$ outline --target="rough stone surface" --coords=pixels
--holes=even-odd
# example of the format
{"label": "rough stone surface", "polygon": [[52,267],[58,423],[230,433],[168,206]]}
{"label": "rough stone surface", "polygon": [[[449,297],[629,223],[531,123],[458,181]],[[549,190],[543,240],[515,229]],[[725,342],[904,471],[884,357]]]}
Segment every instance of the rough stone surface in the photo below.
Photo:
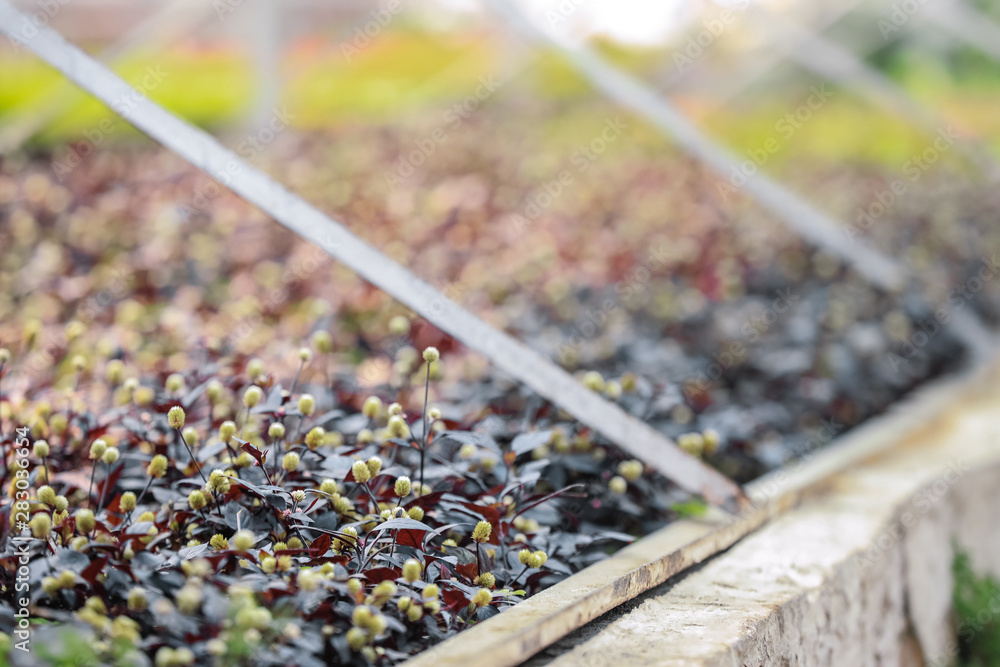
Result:
{"label": "rough stone surface", "polygon": [[940,666],[953,664],[956,647],[951,616],[953,541],[963,546],[980,572],[1000,573],[1000,415],[995,400],[969,407],[930,437],[916,438],[882,457],[835,477],[830,487],[697,569],[670,581],[565,638],[531,661],[533,665],[644,665],[744,667]]}

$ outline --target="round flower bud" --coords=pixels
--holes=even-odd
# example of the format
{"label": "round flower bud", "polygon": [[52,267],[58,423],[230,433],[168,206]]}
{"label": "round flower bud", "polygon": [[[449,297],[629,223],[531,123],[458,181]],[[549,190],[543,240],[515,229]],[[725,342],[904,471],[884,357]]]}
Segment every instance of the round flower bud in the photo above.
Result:
{"label": "round flower bud", "polygon": [[91,460],[95,460],[102,457],[107,448],[107,444],[105,440],[101,439],[97,439],[91,444],[89,456]]}
{"label": "round flower bud", "polygon": [[112,447],[107,449],[106,449],[102,456],[102,461],[109,466],[113,464],[118,461],[120,454],[119,449]]}
{"label": "round flower bud", "polygon": [[75,355],[71,360],[71,364],[76,372],[80,372],[84,370],[86,366],[86,358],[81,355]]}
{"label": "round flower bud", "polygon": [[401,476],[396,479],[394,486],[394,491],[397,496],[401,498],[409,495],[411,488],[411,481],[409,477],[405,476]]}
{"label": "round flower bud", "polygon": [[258,358],[254,358],[247,363],[246,370],[247,375],[251,380],[255,380],[264,373],[264,364],[262,360]]}
{"label": "round flower bud", "polygon": [[495,575],[489,572],[481,574],[475,578],[474,583],[488,589],[491,589],[495,587]]}
{"label": "round flower bud", "polygon": [[610,381],[605,384],[604,392],[607,397],[613,400],[617,400],[622,395],[622,385],[617,381]]}
{"label": "round flower bud", "polygon": [[300,462],[300,456],[294,452],[289,452],[282,458],[282,465],[283,469],[290,472],[296,470]]}
{"label": "round flower bud", "polygon": [[476,446],[470,443],[466,443],[460,448],[459,453],[459,457],[466,460],[470,459],[475,455],[476,451]]}
{"label": "round flower bud", "polygon": [[366,632],[358,627],[351,627],[346,634],[346,640],[349,647],[354,651],[358,651],[366,645],[368,640]]}
{"label": "round flower bud", "polygon": [[146,406],[152,403],[155,395],[152,389],[153,388],[141,386],[136,388],[133,394],[133,402],[139,406]]}
{"label": "round flower bud", "polygon": [[364,444],[372,442],[374,439],[374,435],[371,430],[366,428],[359,431],[357,435],[357,442],[360,444]]}
{"label": "round flower bud", "polygon": [[322,354],[328,354],[332,352],[333,340],[331,334],[326,331],[316,331],[312,336],[310,340],[315,349]]}
{"label": "round flower bud", "polygon": [[703,436],[704,454],[711,455],[716,452],[721,441],[721,437],[718,431],[710,428],[705,430],[702,435]]}
{"label": "round flower bud", "polygon": [[78,532],[82,534],[86,534],[93,530],[96,524],[96,520],[93,511],[86,509],[82,509],[77,511],[75,518],[75,524]]}
{"label": "round flower bud", "polygon": [[173,373],[166,379],[165,386],[166,390],[171,393],[176,393],[181,391],[184,386],[184,379],[179,373]]}
{"label": "round flower bud", "polygon": [[474,595],[471,602],[478,608],[486,606],[492,601],[492,593],[487,589],[481,587]]}
{"label": "round flower bud", "polygon": [[428,410],[428,418],[433,421],[441,419],[442,415],[441,410],[435,407]]}
{"label": "round flower bud", "polygon": [[532,553],[529,562],[529,566],[533,568],[537,568],[542,567],[547,560],[547,555],[543,550],[539,550]]}
{"label": "round flower bud", "polygon": [[147,468],[147,474],[154,478],[160,478],[164,476],[169,464],[168,459],[163,455],[162,454],[154,456]]}
{"label": "round flower bud", "polygon": [[128,608],[133,611],[144,611],[148,606],[148,599],[145,590],[140,587],[134,587],[128,592],[127,601]]}
{"label": "round flower bud", "polygon": [[521,549],[518,554],[518,558],[519,562],[523,565],[529,565],[532,559],[532,552],[528,549]]}
{"label": "round flower bud", "polygon": [[410,435],[410,430],[404,418],[400,415],[393,415],[388,422],[388,429],[391,435],[396,438],[408,438]]}
{"label": "round flower bud", "polygon": [[252,548],[253,548],[256,542],[253,533],[247,530],[238,530],[233,536],[231,542],[234,549],[241,551],[247,551]]}
{"label": "round flower bud", "polygon": [[355,595],[363,589],[363,584],[361,580],[354,578],[348,579],[347,585],[348,591],[353,595]]}
{"label": "round flower bud", "polygon": [[200,608],[202,600],[202,594],[199,588],[191,584],[187,584],[178,590],[175,596],[177,607],[182,613],[190,615],[195,613]]}
{"label": "round flower bud", "polygon": [[270,425],[268,429],[268,436],[275,439],[279,439],[284,437],[286,433],[286,428],[281,422],[275,422]]}
{"label": "round flower bud", "polygon": [[32,534],[35,538],[44,539],[48,537],[50,533],[52,525],[51,519],[49,515],[43,512],[40,512],[35,514],[29,522],[29,526]]}
{"label": "round flower bud", "polygon": [[418,521],[423,521],[425,514],[423,508],[418,506],[414,506],[409,509],[407,513],[409,518]]}
{"label": "round flower bud", "polygon": [[61,512],[65,511],[68,507],[68,499],[62,495],[58,495],[55,499],[55,508]]}
{"label": "round flower bud", "polygon": [[39,501],[51,507],[55,506],[56,498],[56,494],[53,488],[47,485],[43,485],[37,489],[37,496]]}
{"label": "round flower bud", "polygon": [[627,482],[622,476],[614,476],[609,482],[608,487],[611,492],[619,495],[624,494],[627,490]]}
{"label": "round flower bud", "polygon": [[211,547],[217,550],[229,550],[229,543],[227,539],[220,534],[214,534],[211,539],[209,543]]}
{"label": "round flower bud", "polygon": [[42,588],[45,593],[50,596],[54,596],[60,589],[58,580],[54,577],[50,576],[45,576],[41,582]]}
{"label": "round flower bud", "polygon": [[473,542],[481,543],[486,542],[489,538],[491,534],[492,528],[490,523],[484,520],[480,520],[473,530],[472,535]]}
{"label": "round flower bud", "polygon": [[367,460],[366,464],[369,470],[371,477],[377,476],[381,470],[382,465],[382,461],[380,457],[376,456],[372,456]]}
{"label": "round flower bud", "polygon": [[50,452],[50,446],[46,440],[39,440],[34,443],[33,449],[33,453],[36,458],[44,458],[48,456]]}
{"label": "round flower bud", "polygon": [[322,427],[317,426],[311,429],[307,434],[305,438],[305,443],[310,450],[315,450],[322,444],[323,444],[326,432]]}
{"label": "round flower bud", "polygon": [[422,356],[425,362],[432,363],[438,361],[440,357],[440,353],[436,347],[428,347],[424,349]]}
{"label": "round flower bud", "polygon": [[130,512],[134,510],[136,506],[137,499],[134,493],[130,491],[123,493],[119,501],[119,506],[122,511],[126,512]]}
{"label": "round flower bud", "polygon": [[183,408],[179,406],[173,406],[168,412],[168,423],[171,428],[180,429],[184,426],[186,416]]}
{"label": "round flower bud", "polygon": [[195,490],[190,493],[188,498],[190,507],[197,511],[203,509],[207,504],[207,500],[204,494],[201,490]]}
{"label": "round flower bud", "polygon": [[298,401],[298,410],[304,415],[308,416],[312,415],[315,409],[315,398],[310,394],[303,394]]}
{"label": "round flower bud", "polygon": [[206,387],[206,396],[212,404],[216,403],[221,397],[224,390],[223,384],[217,380],[212,380]]}
{"label": "round flower bud", "polygon": [[629,393],[634,393],[637,389],[637,376],[633,373],[624,373],[620,380],[623,391]]}
{"label": "round flower bud", "polygon": [[6,364],[10,360],[11,356],[9,349],[5,348],[0,348],[0,365]]}
{"label": "round flower bud", "polygon": [[76,575],[72,572],[64,569],[57,578],[60,588],[73,588],[76,583]]}
{"label": "round flower bud", "polygon": [[401,336],[406,335],[410,329],[410,320],[406,317],[402,315],[398,315],[391,318],[389,322],[389,330],[392,335]]}
{"label": "round flower bud", "polygon": [[643,470],[643,465],[640,461],[632,459],[634,460],[623,461],[618,464],[617,469],[618,473],[628,481],[633,482],[637,481],[642,476]]}
{"label": "round flower bud", "polygon": [[596,371],[588,371],[583,377],[583,383],[585,387],[593,391],[598,392],[603,390],[605,382],[601,374]]}
{"label": "round flower bud", "polygon": [[365,461],[358,460],[352,466],[352,471],[355,481],[359,483],[365,483],[371,479],[371,473]]}
{"label": "round flower bud", "polygon": [[311,360],[312,354],[311,350],[306,347],[301,347],[298,351],[298,357],[302,363],[307,363]]}
{"label": "round flower bud", "polygon": [[440,610],[440,601],[436,599],[433,599],[425,601],[423,606],[427,613],[433,616],[438,614]]}
{"label": "round flower bud", "polygon": [[406,611],[407,618],[412,622],[417,622],[422,618],[423,614],[423,608],[419,605],[411,605]]}
{"label": "round flower bud", "polygon": [[263,392],[261,388],[255,385],[246,389],[243,396],[243,403],[248,408],[252,408],[259,404],[263,396]]}
{"label": "round flower bud", "polygon": [[420,577],[422,573],[422,568],[420,562],[415,559],[409,559],[404,564],[402,569],[403,577],[407,582],[411,583],[417,581]]}
{"label": "round flower bud", "polygon": [[403,411],[401,404],[397,402],[393,402],[388,406],[387,411],[387,415],[390,417],[397,415],[401,415]]}
{"label": "round flower bud", "polygon": [[221,441],[228,444],[231,438],[236,434],[237,428],[236,424],[232,421],[227,420],[222,423],[219,428],[218,434]]}
{"label": "round flower bud", "polygon": [[189,446],[193,447],[197,445],[199,441],[199,436],[197,430],[192,427],[185,427],[182,432],[182,436],[184,440]]}
{"label": "round flower bud", "polygon": [[369,396],[364,402],[362,409],[362,414],[370,419],[376,418],[381,410],[382,406],[382,402],[377,396]]}
{"label": "round flower bud", "polygon": [[304,501],[306,496],[305,492],[302,490],[295,490],[291,492],[292,499],[297,503]]}
{"label": "round flower bud", "polygon": [[323,480],[319,488],[321,492],[331,495],[335,494],[339,492],[339,486],[336,481],[328,478]]}

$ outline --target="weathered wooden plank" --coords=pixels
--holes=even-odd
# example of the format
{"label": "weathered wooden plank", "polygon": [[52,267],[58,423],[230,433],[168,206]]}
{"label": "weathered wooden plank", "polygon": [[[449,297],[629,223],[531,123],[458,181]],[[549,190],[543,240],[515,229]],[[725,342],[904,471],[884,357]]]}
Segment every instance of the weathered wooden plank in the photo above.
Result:
{"label": "weathered wooden plank", "polygon": [[683,488],[702,495],[711,502],[734,509],[746,500],[738,485],[680,449],[666,437],[575,381],[572,376],[532,349],[491,326],[303,200],[244,161],[213,138],[154,104],[85,52],[72,45],[51,28],[41,27],[29,38],[19,35],[16,27],[29,20],[6,0],[0,0],[0,28],[110,107],[136,127],[193,164],[303,238],[316,245],[468,347],[486,356],[492,363],[636,457],[650,465]]}
{"label": "weathered wooden plank", "polygon": [[509,667],[520,664],[539,651],[610,610],[651,589],[693,565],[710,558],[827,487],[830,479],[862,462],[891,455],[895,448],[910,447],[916,438],[927,440],[949,424],[950,416],[993,384],[997,369],[994,363],[990,368],[932,383],[893,408],[887,415],[873,419],[799,462],[765,476],[746,487],[753,503],[737,517],[715,516],[704,521],[678,521],[508,610],[407,661],[402,667],[456,667],[473,664],[479,667]]}

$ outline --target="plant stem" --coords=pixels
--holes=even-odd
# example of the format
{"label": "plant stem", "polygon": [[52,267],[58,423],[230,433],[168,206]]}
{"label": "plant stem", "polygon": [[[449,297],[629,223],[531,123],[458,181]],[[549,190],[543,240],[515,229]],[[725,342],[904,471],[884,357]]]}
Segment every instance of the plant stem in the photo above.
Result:
{"label": "plant stem", "polygon": [[107,488],[110,482],[110,474],[111,468],[110,464],[107,464],[107,472],[104,484],[101,489],[101,492],[97,508],[95,515],[100,513],[101,509],[102,509]]}
{"label": "plant stem", "polygon": [[425,383],[425,393],[422,420],[422,433],[423,443],[420,449],[420,487],[419,491],[421,496],[423,494],[424,480],[424,472],[425,452],[427,448],[428,438],[427,413],[427,408],[429,392],[430,370],[431,362],[426,363],[427,369]]}
{"label": "plant stem", "polygon": [[183,436],[180,430],[175,428],[178,437],[188,453],[197,470],[207,486],[208,481],[194,456],[192,451]]}
{"label": "plant stem", "polygon": [[96,468],[98,459],[94,458],[92,466],[92,472],[90,480],[90,485],[88,491],[88,504],[92,504],[92,493],[94,481],[94,477],[96,476]]}

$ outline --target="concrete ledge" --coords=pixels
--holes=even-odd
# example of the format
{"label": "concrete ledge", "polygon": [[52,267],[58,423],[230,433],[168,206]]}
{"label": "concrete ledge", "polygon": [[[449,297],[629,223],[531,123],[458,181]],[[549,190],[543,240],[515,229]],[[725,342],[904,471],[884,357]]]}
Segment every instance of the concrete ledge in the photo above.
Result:
{"label": "concrete ledge", "polygon": [[951,615],[953,539],[969,552],[978,572],[1000,572],[1000,397],[981,395],[958,412],[871,461],[830,478],[824,489],[694,571],[687,571],[564,638],[532,660],[530,664],[575,665],[642,665],[756,667],[875,665],[914,666],[952,664],[956,649]]}

